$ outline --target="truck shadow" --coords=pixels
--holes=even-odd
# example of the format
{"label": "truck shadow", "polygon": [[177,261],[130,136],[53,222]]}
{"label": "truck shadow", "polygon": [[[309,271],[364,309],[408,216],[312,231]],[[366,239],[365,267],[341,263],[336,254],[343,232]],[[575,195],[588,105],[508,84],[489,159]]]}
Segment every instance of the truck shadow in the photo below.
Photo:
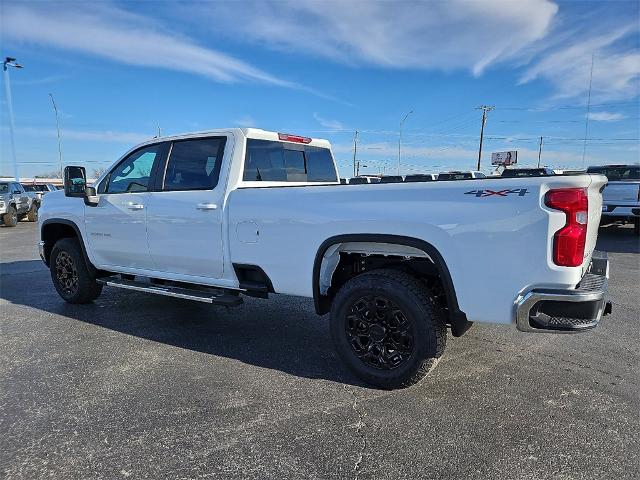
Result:
{"label": "truck shadow", "polygon": [[242,306],[229,308],[105,287],[102,294],[94,303],[86,305],[70,305],[60,299],[54,289],[48,272],[40,260],[0,263],[0,298],[6,301],[118,332],[177,347],[211,355],[236,359],[244,363],[275,370],[301,377],[327,380],[359,386],[366,386],[347,371],[337,356],[331,342],[327,317],[318,317],[313,310],[313,302],[308,299],[276,295],[268,300],[247,298]]}
{"label": "truck shadow", "polygon": [[613,223],[600,226],[598,234],[597,249],[602,251],[606,251],[612,253],[640,253],[640,238],[634,234],[633,225],[622,225]]}

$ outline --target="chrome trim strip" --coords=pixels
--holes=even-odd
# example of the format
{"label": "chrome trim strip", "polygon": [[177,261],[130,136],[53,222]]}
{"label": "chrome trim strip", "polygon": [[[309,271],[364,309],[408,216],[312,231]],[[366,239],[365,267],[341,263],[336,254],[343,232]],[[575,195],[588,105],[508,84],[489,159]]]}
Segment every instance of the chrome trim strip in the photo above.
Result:
{"label": "chrome trim strip", "polygon": [[207,303],[213,303],[213,298],[178,293],[172,292],[168,290],[157,287],[147,287],[127,284],[123,284],[116,282],[106,281],[104,285],[144,292],[185,299]]}

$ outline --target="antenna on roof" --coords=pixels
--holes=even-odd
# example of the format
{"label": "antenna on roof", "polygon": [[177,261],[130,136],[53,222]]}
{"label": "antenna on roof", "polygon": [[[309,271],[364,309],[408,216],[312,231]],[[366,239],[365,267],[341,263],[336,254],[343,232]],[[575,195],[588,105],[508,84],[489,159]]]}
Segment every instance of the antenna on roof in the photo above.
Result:
{"label": "antenna on roof", "polygon": [[592,54],[590,74],[589,87],[588,93],[587,112],[585,120],[585,130],[583,147],[582,162],[582,166],[584,169],[587,140],[589,120],[591,100],[591,96],[593,73],[595,50]]}

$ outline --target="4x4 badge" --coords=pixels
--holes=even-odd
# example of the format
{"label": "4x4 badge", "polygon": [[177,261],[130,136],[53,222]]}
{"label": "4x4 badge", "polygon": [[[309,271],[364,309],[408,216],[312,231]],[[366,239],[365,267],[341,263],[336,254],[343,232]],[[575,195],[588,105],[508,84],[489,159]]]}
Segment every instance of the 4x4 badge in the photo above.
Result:
{"label": "4x4 badge", "polygon": [[505,197],[511,194],[516,194],[519,196],[523,196],[530,192],[525,188],[519,189],[510,189],[500,190],[496,191],[488,189],[480,190],[472,190],[464,193],[467,195],[474,195],[479,198],[480,197],[496,196]]}

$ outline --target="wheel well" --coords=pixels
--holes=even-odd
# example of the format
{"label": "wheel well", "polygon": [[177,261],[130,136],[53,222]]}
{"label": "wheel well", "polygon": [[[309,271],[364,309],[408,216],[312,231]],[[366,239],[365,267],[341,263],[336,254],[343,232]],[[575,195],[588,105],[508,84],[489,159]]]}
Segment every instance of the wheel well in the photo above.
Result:
{"label": "wheel well", "polygon": [[464,313],[459,309],[455,290],[447,266],[437,249],[426,242],[417,239],[392,235],[344,235],[325,241],[318,251],[314,267],[313,290],[317,314],[324,314],[330,311],[332,301],[340,287],[353,278],[364,272],[384,268],[393,268],[407,272],[422,280],[427,288],[433,293],[439,306],[445,311],[454,336],[461,336],[471,325]]}
{"label": "wheel well", "polygon": [[44,260],[47,265],[49,265],[49,261],[52,249],[57,241],[63,238],[78,238],[78,234],[73,226],[63,223],[47,223],[42,228],[41,239],[44,243]]}

